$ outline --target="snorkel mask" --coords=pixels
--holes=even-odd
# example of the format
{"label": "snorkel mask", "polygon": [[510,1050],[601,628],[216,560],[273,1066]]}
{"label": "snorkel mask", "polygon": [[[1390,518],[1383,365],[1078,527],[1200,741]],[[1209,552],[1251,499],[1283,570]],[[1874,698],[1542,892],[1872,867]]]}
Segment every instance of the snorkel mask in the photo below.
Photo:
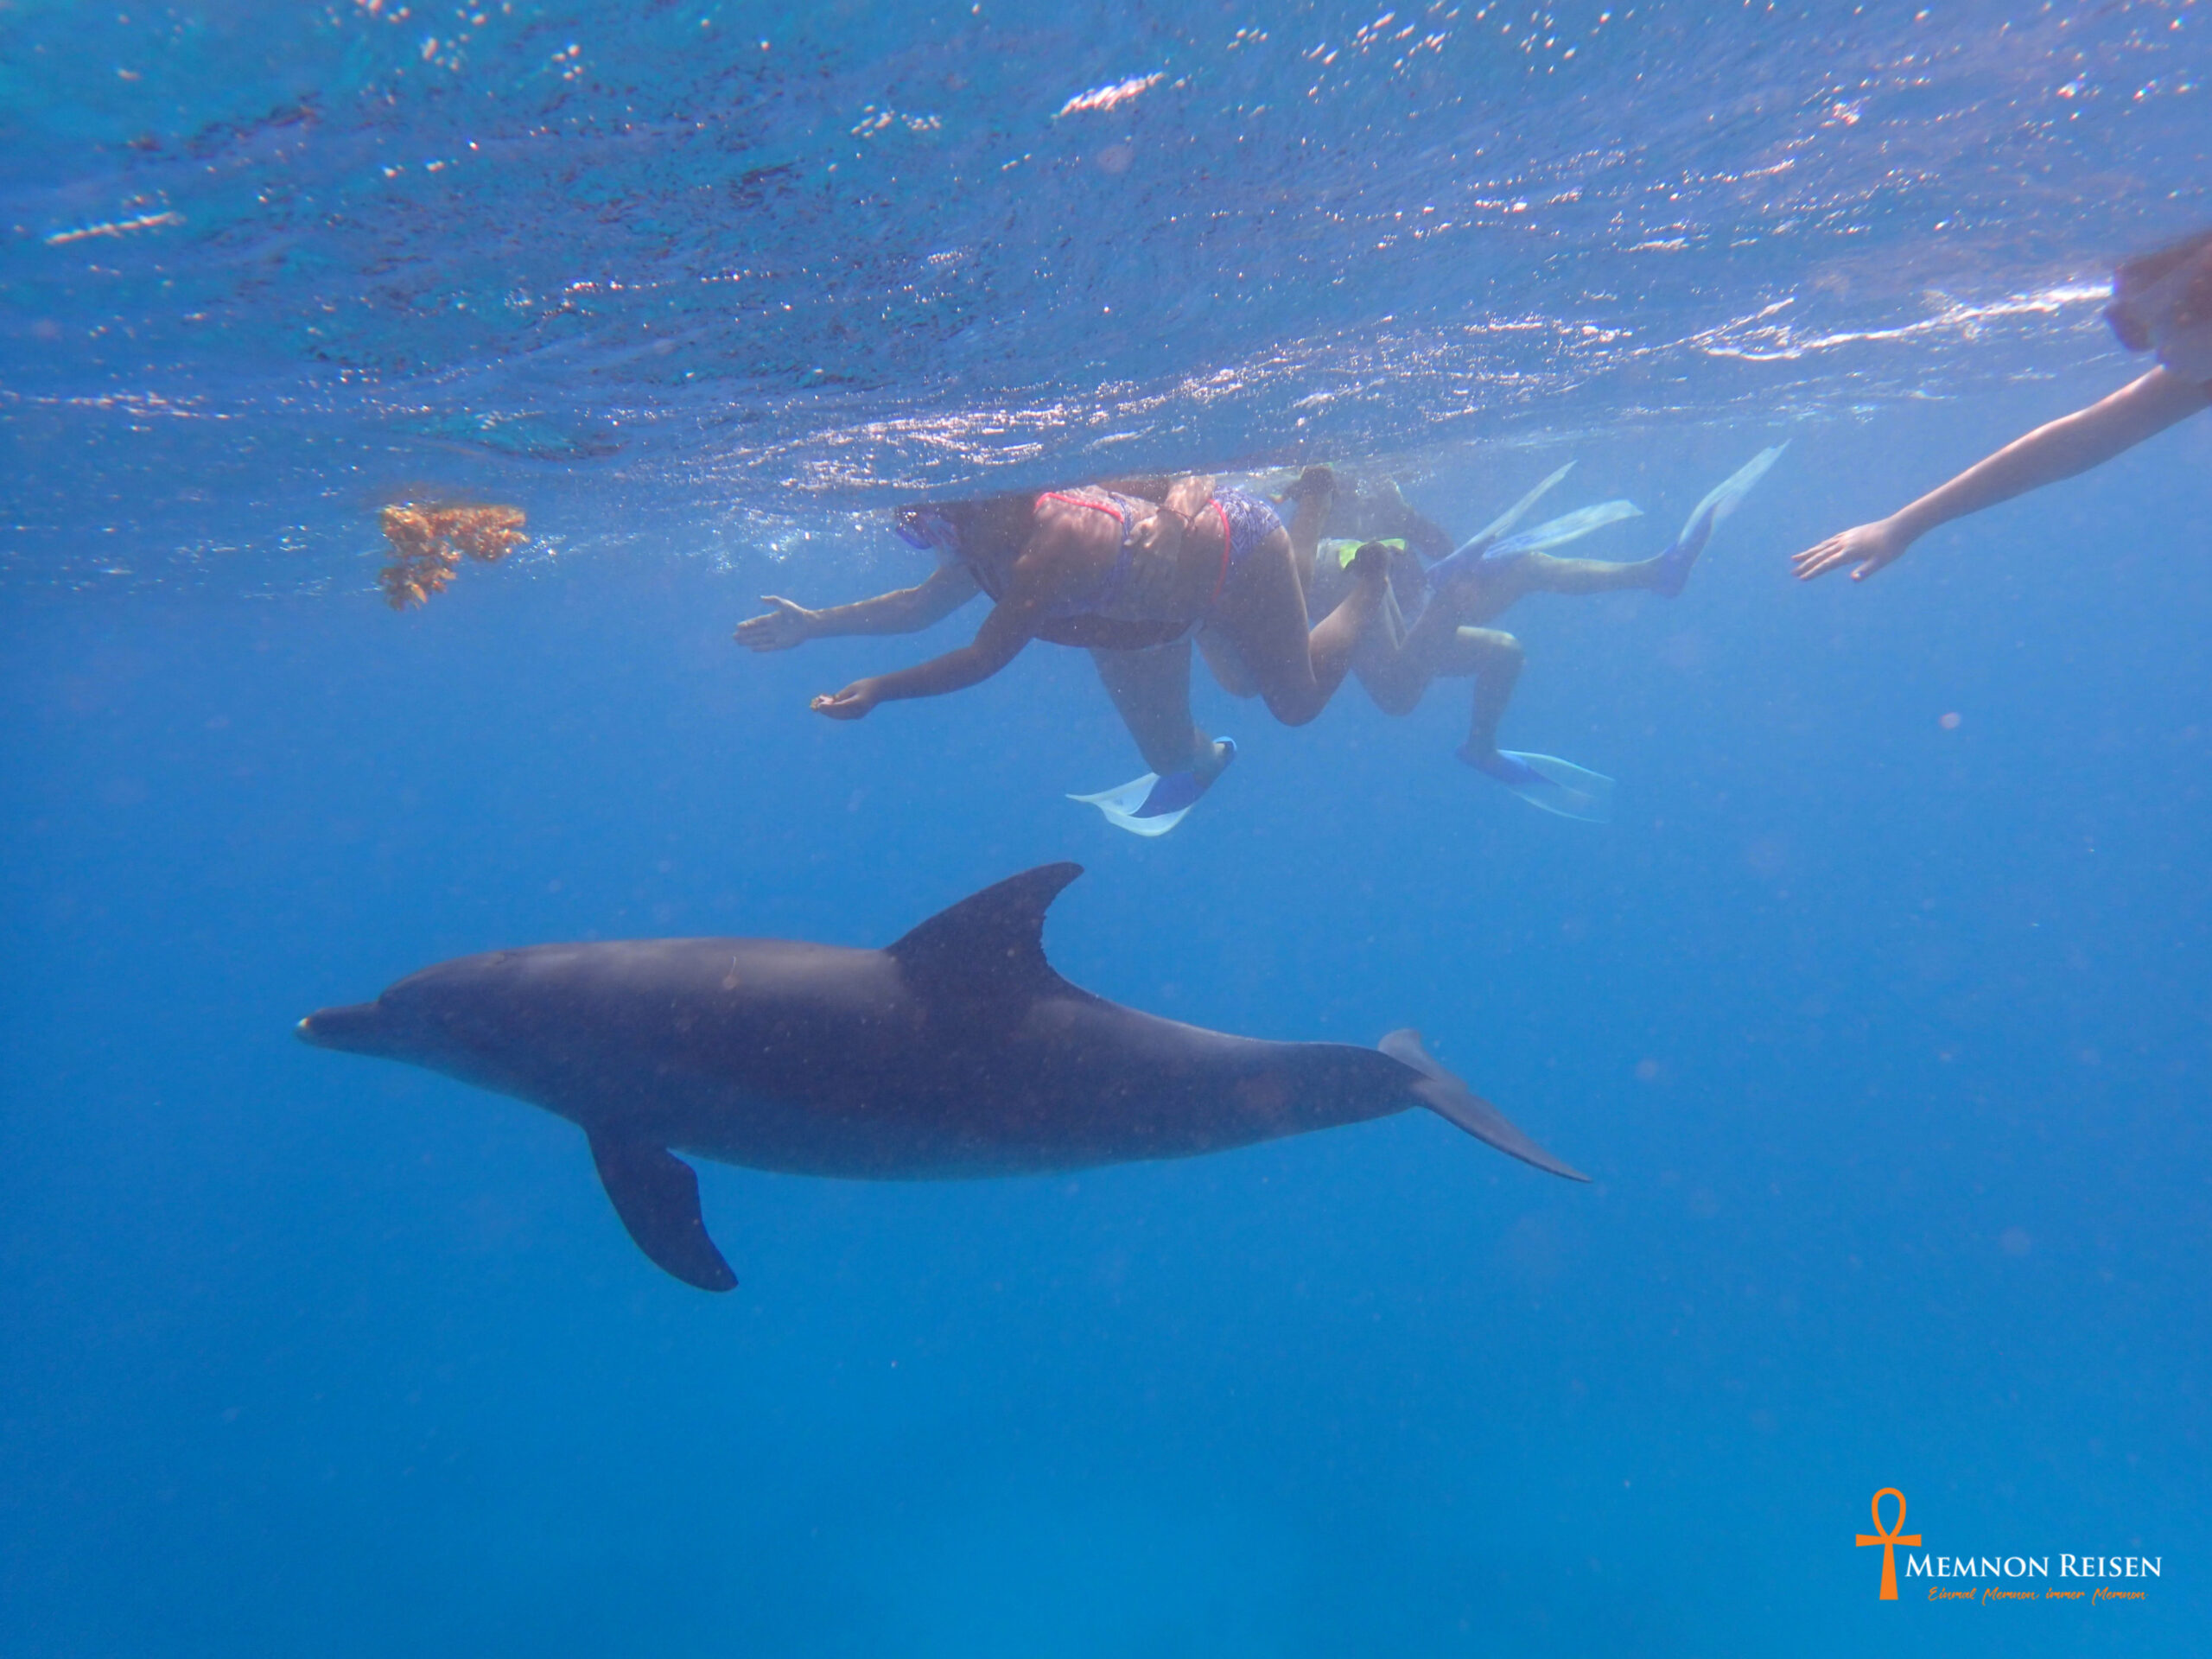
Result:
{"label": "snorkel mask", "polygon": [[2120,340],[2131,352],[2155,351],[2160,363],[2173,372],[2196,381],[2212,383],[2212,232],[2209,232],[2120,265],[2114,274],[2112,299],[2103,315]]}
{"label": "snorkel mask", "polygon": [[899,537],[917,550],[957,552],[959,540],[957,528],[940,510],[926,503],[903,507],[895,513],[892,528]]}

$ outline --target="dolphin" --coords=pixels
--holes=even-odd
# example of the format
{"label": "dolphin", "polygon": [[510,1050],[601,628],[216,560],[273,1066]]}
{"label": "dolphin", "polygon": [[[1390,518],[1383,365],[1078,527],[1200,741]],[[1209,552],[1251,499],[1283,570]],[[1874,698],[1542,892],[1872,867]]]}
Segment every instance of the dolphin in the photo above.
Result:
{"label": "dolphin", "polygon": [[1427,1055],[1416,1032],[1392,1032],[1377,1048],[1253,1039],[1192,1027],[1116,1005],[1071,985],[1049,966],[1041,944],[1045,912],[1082,868],[1061,861],[1006,879],[932,917],[882,950],[762,938],[690,938],[545,944],[451,959],[397,981],[372,1002],[321,1010],[297,1022],[296,1035],[319,1047],[405,1061],[537,1105],[582,1127],[615,1212],[645,1256],[687,1285],[727,1292],[738,1281],[703,1224],[696,1173],[676,1153],[765,1170],[848,1179],[938,1179],[1039,1173],[1211,1153],[1426,1107],[1500,1150],[1567,1179],[1587,1179],[1544,1150]]}

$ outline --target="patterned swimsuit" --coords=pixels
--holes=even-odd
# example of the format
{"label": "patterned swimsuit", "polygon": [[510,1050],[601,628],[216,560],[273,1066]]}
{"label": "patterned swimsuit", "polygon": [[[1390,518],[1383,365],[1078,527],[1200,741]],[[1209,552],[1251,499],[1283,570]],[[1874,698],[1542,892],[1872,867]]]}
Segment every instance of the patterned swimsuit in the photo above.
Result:
{"label": "patterned swimsuit", "polygon": [[1260,496],[1238,488],[1228,487],[1217,490],[1209,505],[1218,515],[1226,548],[1222,574],[1216,585],[1215,597],[1249,554],[1284,525],[1274,505]]}
{"label": "patterned swimsuit", "polygon": [[[1117,520],[1122,534],[1116,562],[1085,593],[1058,600],[1044,614],[1051,622],[1094,618],[1118,623],[1158,625],[1163,645],[1185,638],[1204,624],[1230,577],[1250,553],[1282,525],[1280,517],[1265,499],[1236,488],[1220,489],[1193,519],[1195,523],[1213,513],[1221,528],[1224,552],[1211,591],[1197,615],[1191,615],[1182,597],[1180,550],[1142,550],[1133,540],[1135,527],[1160,510],[1154,503],[1100,487],[1043,493],[1035,500],[1040,511],[1047,501],[1103,513]],[[972,567],[990,598],[999,597],[980,568]]]}

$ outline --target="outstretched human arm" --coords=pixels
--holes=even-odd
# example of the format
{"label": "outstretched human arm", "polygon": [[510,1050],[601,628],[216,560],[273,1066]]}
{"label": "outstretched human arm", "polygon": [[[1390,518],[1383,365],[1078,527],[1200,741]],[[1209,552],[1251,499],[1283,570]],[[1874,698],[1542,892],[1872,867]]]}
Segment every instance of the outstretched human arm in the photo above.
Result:
{"label": "outstretched human arm", "polygon": [[1010,597],[994,607],[971,643],[912,668],[856,682],[836,693],[814,698],[810,706],[816,712],[836,720],[857,720],[882,702],[938,696],[961,690],[990,677],[1013,660],[1032,637],[1041,619],[1039,604],[1028,597]]}
{"label": "outstretched human arm", "polygon": [[972,597],[978,589],[973,575],[964,565],[943,564],[920,584],[846,605],[811,610],[775,595],[762,595],[763,602],[774,607],[770,613],[747,620],[734,631],[734,639],[753,650],[764,652],[790,649],[810,639],[832,637],[895,635],[918,632],[935,624]]}
{"label": "outstretched human arm", "polygon": [[2027,433],[1889,518],[1848,530],[1793,556],[1793,569],[1800,580],[1809,580],[1850,564],[1856,582],[1894,562],[1929,529],[2094,467],[2212,404],[2212,390],[2159,365],[2100,402]]}
{"label": "outstretched human arm", "polygon": [[1291,543],[1302,590],[1310,590],[1313,584],[1319,538],[1332,510],[1337,486],[1333,469],[1325,464],[1306,467],[1298,480],[1286,492],[1278,505],[1291,508],[1284,521]]}

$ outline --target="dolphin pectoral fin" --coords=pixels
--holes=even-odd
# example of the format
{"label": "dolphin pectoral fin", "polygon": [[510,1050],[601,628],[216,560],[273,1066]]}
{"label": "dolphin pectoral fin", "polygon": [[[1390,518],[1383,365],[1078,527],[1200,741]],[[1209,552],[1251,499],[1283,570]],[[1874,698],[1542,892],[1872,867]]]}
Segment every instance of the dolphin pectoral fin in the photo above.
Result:
{"label": "dolphin pectoral fin", "polygon": [[692,1168],[664,1148],[644,1141],[595,1134],[588,1137],[597,1171],[614,1209],[636,1245],[658,1267],[685,1283],[706,1291],[727,1292],[739,1281],[707,1232],[701,1211],[697,1178]]}
{"label": "dolphin pectoral fin", "polygon": [[1402,1029],[1387,1034],[1378,1046],[1383,1053],[1421,1075],[1410,1087],[1413,1093],[1440,1116],[1497,1149],[1551,1173],[1580,1182],[1590,1179],[1551,1154],[1511,1123],[1489,1103],[1474,1095],[1461,1079],[1446,1071],[1426,1052],[1418,1031]]}

